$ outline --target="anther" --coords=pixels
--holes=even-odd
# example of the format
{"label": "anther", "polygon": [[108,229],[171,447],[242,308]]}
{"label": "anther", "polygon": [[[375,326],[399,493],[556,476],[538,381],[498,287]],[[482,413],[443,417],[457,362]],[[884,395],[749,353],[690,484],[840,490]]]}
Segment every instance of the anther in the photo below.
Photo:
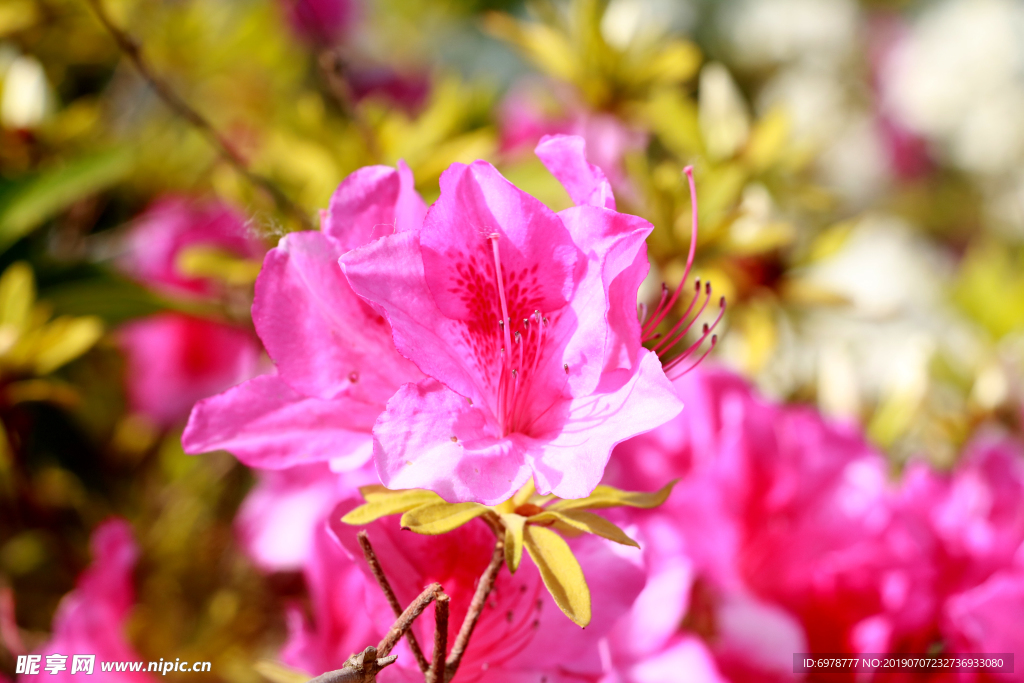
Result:
{"label": "anther", "polygon": [[565,373],[568,374],[569,372],[569,367],[567,363],[562,365]]}

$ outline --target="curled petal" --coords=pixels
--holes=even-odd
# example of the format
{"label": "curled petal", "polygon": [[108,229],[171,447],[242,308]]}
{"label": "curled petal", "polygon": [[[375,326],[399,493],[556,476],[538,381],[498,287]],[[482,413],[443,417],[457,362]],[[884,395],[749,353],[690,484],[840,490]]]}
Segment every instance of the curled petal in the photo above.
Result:
{"label": "curled petal", "polygon": [[588,162],[586,156],[586,142],[582,137],[566,135],[545,135],[535,149],[535,153],[546,167],[564,187],[577,206],[588,205],[615,210],[616,205],[610,184],[601,168]]}

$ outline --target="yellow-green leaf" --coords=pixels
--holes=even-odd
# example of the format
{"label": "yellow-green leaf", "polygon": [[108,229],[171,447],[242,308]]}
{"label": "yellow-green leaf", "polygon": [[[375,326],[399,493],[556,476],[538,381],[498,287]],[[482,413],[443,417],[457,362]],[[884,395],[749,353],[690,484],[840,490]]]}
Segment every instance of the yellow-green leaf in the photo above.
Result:
{"label": "yellow-green leaf", "polygon": [[47,374],[83,354],[98,341],[103,331],[103,325],[99,318],[92,316],[74,318],[64,316],[49,323],[42,329],[34,360],[36,372],[40,374]]}
{"label": "yellow-green leaf", "polygon": [[242,286],[252,284],[260,272],[261,261],[241,258],[224,249],[199,245],[194,245],[181,250],[176,260],[176,267],[184,275],[197,278],[208,278],[220,280],[230,285]]}
{"label": "yellow-green leaf", "polygon": [[20,334],[28,324],[30,313],[35,300],[35,286],[34,277],[31,269],[25,262],[16,262],[7,268],[0,279],[0,327],[11,330],[11,334]]}
{"label": "yellow-green leaf", "polygon": [[387,496],[371,493],[367,498],[370,502],[353,509],[342,518],[342,522],[353,525],[365,525],[383,517],[407,512],[421,506],[435,504],[439,497],[431,492],[417,489],[390,492],[394,495]]}
{"label": "yellow-green leaf", "polygon": [[557,533],[546,528],[527,524],[524,529],[524,544],[530,556],[539,569],[545,585],[559,607],[568,618],[581,627],[587,626],[591,618],[591,601],[589,589],[581,568],[568,545]]}
{"label": "yellow-green leaf", "polygon": [[621,544],[640,548],[639,544],[623,532],[619,527],[598,515],[581,510],[566,510],[562,511],[547,511],[529,518],[530,523],[541,523],[549,520],[562,523],[576,530],[597,535]]}
{"label": "yellow-green leaf", "polygon": [[431,491],[423,489],[389,489],[379,484],[374,484],[359,487],[360,494],[366,502],[376,502],[393,498],[397,496],[407,497],[415,495],[420,497],[426,503],[441,502],[444,500],[435,493]]}
{"label": "yellow-green leaf", "polygon": [[505,529],[504,547],[506,564],[512,574],[516,572],[520,562],[523,548],[524,526],[527,518],[517,514],[501,514],[500,517]]}
{"label": "yellow-green leaf", "polygon": [[586,498],[580,499],[560,500],[550,505],[547,509],[553,511],[560,511],[586,509],[598,509],[612,507],[624,506],[648,509],[659,506],[667,499],[678,480],[674,480],[656,492],[632,492],[624,491],[608,486],[601,485],[595,488],[594,492]]}
{"label": "yellow-green leaf", "polygon": [[420,506],[405,513],[401,519],[401,527],[425,535],[437,535],[449,532],[490,511],[488,507],[475,503],[461,503],[453,504],[445,502],[439,502]]}

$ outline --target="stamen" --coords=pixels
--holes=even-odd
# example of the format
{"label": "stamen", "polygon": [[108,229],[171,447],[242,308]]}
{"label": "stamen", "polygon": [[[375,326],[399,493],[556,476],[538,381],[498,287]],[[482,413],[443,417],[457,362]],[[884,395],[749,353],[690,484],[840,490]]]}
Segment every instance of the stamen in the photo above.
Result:
{"label": "stamen", "polygon": [[654,330],[662,321],[675,304],[682,289],[682,283],[687,280],[691,271],[694,259],[698,233],[698,206],[692,166],[687,166],[683,171],[688,180],[691,202],[691,238],[685,270],[683,275],[680,279],[680,285],[673,294],[670,300],[666,304],[667,287],[663,284],[662,296],[650,321],[642,329],[642,339],[646,341]]}
{"label": "stamen", "polygon": [[[667,286],[662,285],[662,293],[658,303],[648,316],[647,306],[642,303],[637,306],[642,342],[656,342],[651,348],[662,360],[664,370],[667,374],[675,369],[701,347],[723,318],[726,306],[725,296],[720,298],[720,311],[713,323],[703,325],[701,336],[692,345],[670,360],[666,360],[665,356],[682,341],[707,308],[712,294],[711,282],[705,283],[705,296],[701,297],[701,282],[699,278],[695,279],[693,296],[686,310],[676,323],[665,333],[657,333],[656,330],[674,308],[693,266],[698,233],[698,208],[693,168],[688,166],[683,171],[688,181],[691,203],[691,237],[685,270],[679,285],[669,298]],[[713,334],[709,347],[698,360],[676,376],[687,373],[704,360],[717,344],[717,334]],[[695,313],[698,301],[703,298]]]}
{"label": "stamen", "polygon": [[495,233],[490,235],[488,239],[491,241],[493,254],[495,263],[497,286],[502,314],[500,324],[504,334],[505,348],[511,348],[510,332],[504,321],[510,321],[508,312],[508,308],[504,289],[498,241],[499,235]]}

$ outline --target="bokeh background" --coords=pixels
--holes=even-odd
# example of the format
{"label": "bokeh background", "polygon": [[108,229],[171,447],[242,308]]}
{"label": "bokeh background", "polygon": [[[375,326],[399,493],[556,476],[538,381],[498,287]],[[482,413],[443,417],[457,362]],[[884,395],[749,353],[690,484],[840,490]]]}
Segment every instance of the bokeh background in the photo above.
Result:
{"label": "bokeh background", "polygon": [[[283,605],[306,599],[299,572],[263,572],[244,550],[244,499],[255,477],[230,455],[185,456],[178,441],[191,404],[269,367],[249,320],[252,286],[263,254],[284,233],[314,224],[338,183],[360,165],[407,161],[426,200],[436,199],[438,175],[451,162],[490,159],[516,184],[558,209],[570,200],[531,153],[543,133],[577,133],[612,181],[620,210],[641,215],[656,225],[648,244],[654,269],[641,295],[653,303],[664,280],[674,287],[683,273],[690,240],[690,198],[680,170],[694,165],[701,218],[695,271],[730,302],[710,363],[735,369],[778,402],[811,404],[836,421],[858,424],[889,460],[894,480],[911,457],[948,470],[971,435],[994,426],[1021,434],[1024,407],[1024,5],[1014,0],[585,0],[528,2],[477,0],[106,0],[101,7],[133,38],[154,74],[217,131],[221,146],[143,79],[85,0],[2,0],[0,11],[0,631],[0,673],[14,674],[13,651],[46,641],[55,607],[88,562],[89,531],[115,513],[131,520],[142,549],[128,636],[142,656],[213,661],[211,680],[260,682],[252,662],[274,655],[284,636]],[[224,156],[232,149],[247,170]]]}

